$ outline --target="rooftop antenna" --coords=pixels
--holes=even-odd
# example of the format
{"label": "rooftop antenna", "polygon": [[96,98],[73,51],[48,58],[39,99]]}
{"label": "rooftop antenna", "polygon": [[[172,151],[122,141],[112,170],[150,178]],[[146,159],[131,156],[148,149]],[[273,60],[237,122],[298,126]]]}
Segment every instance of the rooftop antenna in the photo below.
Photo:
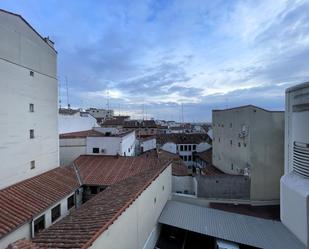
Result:
{"label": "rooftop antenna", "polygon": [[182,124],[184,124],[184,114],[183,103],[181,103],[181,112]]}
{"label": "rooftop antenna", "polygon": [[67,100],[68,109],[70,109],[69,93],[68,80],[67,75],[65,78],[66,82],[66,86]]}

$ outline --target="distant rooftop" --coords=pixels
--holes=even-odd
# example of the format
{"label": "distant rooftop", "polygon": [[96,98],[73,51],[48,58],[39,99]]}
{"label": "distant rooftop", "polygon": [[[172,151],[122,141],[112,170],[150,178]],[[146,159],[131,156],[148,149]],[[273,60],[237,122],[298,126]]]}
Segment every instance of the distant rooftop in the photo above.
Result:
{"label": "distant rooftop", "polygon": [[259,107],[258,107],[254,105],[243,105],[245,106],[240,106],[231,108],[223,109],[215,109],[211,111],[216,112],[220,112],[234,110],[240,109],[251,108],[255,108],[263,111],[270,112],[281,112],[283,113],[284,111],[269,110]]}
{"label": "distant rooftop", "polygon": [[131,133],[131,131],[115,134],[110,134],[109,132],[105,133],[100,132],[95,130],[88,130],[84,131],[80,131],[67,133],[60,134],[59,137],[61,139],[71,139],[78,138],[95,137],[123,137]]}
{"label": "distant rooftop", "polygon": [[173,134],[160,134],[156,135],[157,143],[158,144],[162,145],[168,142],[171,142],[177,144],[198,144],[204,142],[211,143],[211,140],[209,136],[205,133],[196,133],[192,134],[180,133],[176,134],[172,133]]}

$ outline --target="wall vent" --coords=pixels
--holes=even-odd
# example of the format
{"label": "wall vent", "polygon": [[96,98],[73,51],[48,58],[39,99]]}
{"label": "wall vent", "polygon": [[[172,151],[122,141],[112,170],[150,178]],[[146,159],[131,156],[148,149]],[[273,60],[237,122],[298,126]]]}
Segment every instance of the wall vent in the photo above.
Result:
{"label": "wall vent", "polygon": [[293,169],[296,173],[308,178],[309,178],[309,144],[304,143],[294,142],[293,151]]}

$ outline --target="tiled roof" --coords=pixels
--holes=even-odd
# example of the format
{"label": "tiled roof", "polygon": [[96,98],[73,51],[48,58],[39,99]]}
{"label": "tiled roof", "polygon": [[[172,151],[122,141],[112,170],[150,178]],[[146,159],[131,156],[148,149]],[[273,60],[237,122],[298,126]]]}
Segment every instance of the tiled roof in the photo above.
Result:
{"label": "tiled roof", "polygon": [[41,248],[87,248],[118,218],[151,183],[165,169],[167,165],[147,170],[137,175],[130,177],[107,188],[102,192],[98,194],[70,215],[64,218],[55,224],[41,232],[33,239],[33,243]]}
{"label": "tiled roof", "polygon": [[206,133],[200,133],[188,134],[182,133],[180,134],[160,134],[156,136],[157,140],[157,144],[158,144],[162,145],[168,142],[171,142],[177,144],[200,144],[198,143],[204,142],[211,143],[211,139],[209,137]]}
{"label": "tiled roof", "polygon": [[59,108],[59,114],[68,115],[73,115],[79,112],[79,110],[71,109],[63,108]]}
{"label": "tiled roof", "polygon": [[226,174],[225,173],[218,169],[214,166],[213,165],[210,165],[206,166],[206,167],[202,169],[202,174],[208,176],[222,175]]}
{"label": "tiled roof", "polygon": [[74,164],[78,170],[83,184],[88,185],[97,185],[106,186],[110,185],[137,174],[148,169],[156,168],[163,163],[157,158],[136,157],[132,157],[92,155],[82,155],[74,161]]}
{"label": "tiled roof", "polygon": [[24,239],[20,239],[22,240],[19,240],[11,244],[6,248],[9,249],[40,249],[40,247],[39,247],[31,242],[31,241]]}
{"label": "tiled roof", "polygon": [[58,167],[54,169],[6,188],[0,191],[0,239],[4,236],[28,221],[34,216],[40,213],[72,192],[79,186],[79,183],[74,170],[73,167]]}
{"label": "tiled roof", "polygon": [[94,130],[85,130],[87,131],[82,131],[66,133],[60,134],[59,137],[61,139],[65,139],[78,138],[95,137],[101,137],[106,136],[102,133]]}
{"label": "tiled roof", "polygon": [[199,158],[205,162],[210,163],[208,164],[212,164],[212,148],[209,148],[208,150],[201,152],[196,153],[195,155],[199,157]]}
{"label": "tiled roof", "polygon": [[141,121],[135,120],[127,120],[129,121],[125,121],[123,127],[126,128],[157,128],[157,125],[154,120],[145,120]]}
{"label": "tiled roof", "polygon": [[140,157],[151,158],[157,158],[162,162],[160,163],[168,162],[172,162],[172,175],[177,176],[188,176],[188,171],[187,167],[178,155],[165,151],[161,150],[157,152],[157,151],[158,150],[154,149],[143,153]]}

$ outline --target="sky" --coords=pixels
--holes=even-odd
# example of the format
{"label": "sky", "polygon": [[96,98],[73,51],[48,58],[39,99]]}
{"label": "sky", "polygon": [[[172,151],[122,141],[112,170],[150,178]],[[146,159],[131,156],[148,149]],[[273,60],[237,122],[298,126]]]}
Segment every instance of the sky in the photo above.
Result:
{"label": "sky", "polygon": [[66,79],[68,83],[70,106],[85,108],[91,107],[104,108],[110,106],[116,114],[130,115],[134,118],[151,118],[182,121],[182,108],[184,122],[211,121],[211,110],[227,108],[250,104],[273,110],[284,110],[284,99],[285,89],[295,84],[309,81],[309,1],[279,0],[226,1],[212,0],[81,0],[0,0],[0,8],[20,14],[44,37],[48,36],[54,41],[58,56],[58,67],[59,93],[62,106],[67,106]]}

